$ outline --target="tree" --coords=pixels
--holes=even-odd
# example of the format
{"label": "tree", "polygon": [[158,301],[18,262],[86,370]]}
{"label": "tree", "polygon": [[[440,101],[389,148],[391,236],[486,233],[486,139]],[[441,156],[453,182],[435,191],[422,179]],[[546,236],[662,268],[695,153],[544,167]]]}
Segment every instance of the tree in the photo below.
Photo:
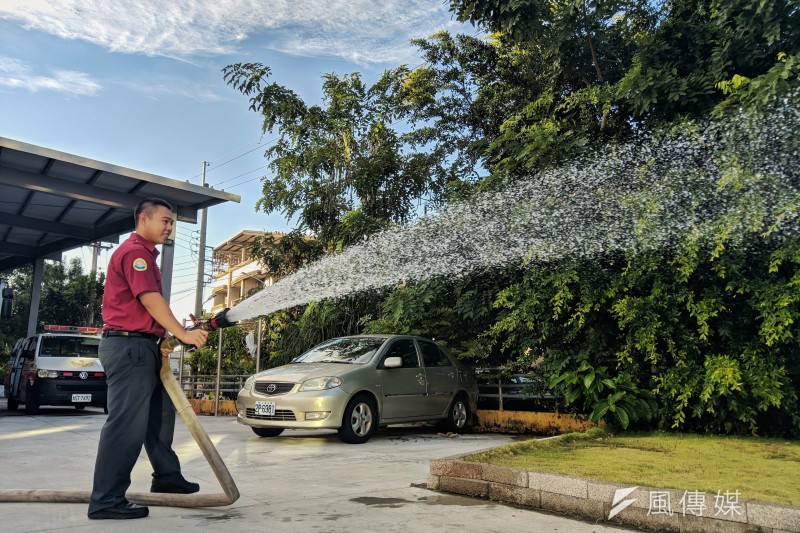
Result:
{"label": "tree", "polygon": [[[42,277],[42,287],[37,326],[37,332],[46,324],[55,324],[81,326],[99,326],[101,322],[101,310],[105,276],[102,272],[96,278],[84,273],[79,259],[73,258],[66,267],[62,262],[45,261]],[[29,266],[17,269],[8,277],[15,292],[13,316],[7,321],[0,321],[0,352],[4,361],[9,354],[18,338],[26,336],[33,272],[33,268]],[[91,316],[95,317],[95,323],[89,322]]]}
{"label": "tree", "polygon": [[[428,141],[465,150],[491,174],[480,188],[497,187],[507,181],[524,178],[605,145],[628,141],[637,131],[658,129],[680,120],[738,111],[742,103],[762,103],[777,94],[786,94],[800,84],[800,12],[792,2],[752,2],[748,0],[673,0],[657,3],[646,0],[601,1],[597,0],[450,0],[451,9],[461,21],[470,21],[491,34],[487,44],[481,45],[473,38],[440,34],[417,42],[425,54],[426,64],[413,71],[405,88],[411,115],[438,127],[419,130],[418,135],[428,135]],[[453,142],[453,132],[458,130],[464,143]]]}
{"label": "tree", "polygon": [[490,94],[499,86],[529,87],[508,111],[486,147],[495,182],[527,176],[547,166],[563,162],[577,155],[586,145],[595,147],[627,138],[633,127],[629,105],[615,97],[615,86],[628,70],[642,38],[652,32],[657,22],[656,14],[647,0],[617,1],[563,0],[554,2],[543,0],[480,1],[451,0],[451,9],[461,21],[469,21],[490,32],[499,33],[493,40],[497,43],[499,56],[519,58],[516,72],[506,67],[497,69],[497,82],[479,86],[478,93]]}
{"label": "tree", "polygon": [[418,202],[437,199],[442,189],[436,158],[428,153],[413,150],[413,146],[393,126],[403,119],[403,112],[392,99],[407,70],[403,67],[388,71],[373,85],[368,87],[357,73],[340,77],[332,73],[323,76],[323,105],[308,105],[291,90],[276,83],[266,84],[270,69],[258,63],[241,63],[228,66],[223,70],[225,81],[251,99],[250,108],[263,116],[263,132],[269,132],[278,127],[279,140],[265,152],[275,177],[263,179],[263,196],[255,206],[268,214],[279,210],[289,218],[297,215],[301,232],[309,231],[329,248],[343,239],[352,240],[352,235],[339,235],[338,230],[345,215],[355,210],[372,223],[362,226],[367,231],[384,223],[404,223],[413,217]]}
{"label": "tree", "polygon": [[282,277],[294,272],[306,264],[320,257],[324,251],[322,244],[317,240],[301,234],[299,231],[293,231],[288,234],[277,238],[270,233],[255,239],[250,249],[252,256],[265,266],[268,272],[278,277]]}

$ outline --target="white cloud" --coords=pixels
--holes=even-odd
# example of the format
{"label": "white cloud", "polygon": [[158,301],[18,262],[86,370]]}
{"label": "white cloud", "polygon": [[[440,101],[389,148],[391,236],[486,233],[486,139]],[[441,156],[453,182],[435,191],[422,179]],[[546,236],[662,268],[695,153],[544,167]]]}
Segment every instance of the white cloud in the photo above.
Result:
{"label": "white cloud", "polygon": [[221,100],[222,97],[209,88],[199,87],[194,85],[190,88],[185,88],[185,83],[175,82],[176,83],[165,82],[160,83],[126,83],[127,86],[151,99],[158,99],[161,95],[172,96],[176,96],[180,98],[197,100],[203,102],[215,102]]}
{"label": "white cloud", "polygon": [[40,90],[49,90],[63,92],[75,95],[93,95],[99,92],[102,87],[87,74],[81,72],[65,70],[56,70],[47,76],[35,74],[26,64],[13,58],[0,56],[0,86],[26,89],[32,92],[36,92]]}
{"label": "white cloud", "polygon": [[408,42],[410,38],[426,36],[441,28],[461,26],[452,22],[443,0],[4,0],[0,5],[0,18],[18,20],[27,29],[42,31],[67,39],[80,39],[120,52],[180,58],[202,55],[215,55],[236,52],[238,43],[250,37],[265,38],[271,48],[296,55],[339,57],[366,63],[403,62],[415,54]]}

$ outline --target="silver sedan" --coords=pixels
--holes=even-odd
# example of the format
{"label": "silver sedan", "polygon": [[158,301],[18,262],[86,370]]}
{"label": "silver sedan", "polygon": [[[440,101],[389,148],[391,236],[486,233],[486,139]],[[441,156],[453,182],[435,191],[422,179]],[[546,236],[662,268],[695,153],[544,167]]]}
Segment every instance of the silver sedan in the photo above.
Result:
{"label": "silver sedan", "polygon": [[330,339],[294,359],[290,364],[263,371],[249,378],[237,398],[238,422],[251,427],[256,434],[262,437],[279,436],[286,428],[319,429],[337,429],[342,442],[365,443],[380,426],[409,422],[442,420],[451,432],[465,432],[469,427],[477,402],[478,388],[472,371],[459,365],[442,347],[430,340],[413,336],[391,335],[363,335]]}

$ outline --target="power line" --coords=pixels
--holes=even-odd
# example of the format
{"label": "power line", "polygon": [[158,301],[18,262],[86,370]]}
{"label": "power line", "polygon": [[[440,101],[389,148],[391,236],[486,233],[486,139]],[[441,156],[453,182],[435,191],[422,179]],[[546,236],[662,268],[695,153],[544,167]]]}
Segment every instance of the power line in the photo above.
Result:
{"label": "power line", "polygon": [[267,144],[275,141],[278,139],[272,139],[265,142],[255,147],[224,162],[217,165],[212,168],[207,168],[207,172],[217,169],[250,153]]}
{"label": "power line", "polygon": [[234,188],[257,180],[261,178],[262,177],[258,177],[240,183],[229,186],[228,189]]}
{"label": "power line", "polygon": [[218,186],[222,184],[236,179],[251,173],[268,167],[268,165],[264,165],[246,172],[225,180],[221,181],[216,184],[216,186]]}
{"label": "power line", "polygon": [[[216,160],[223,158],[229,154],[233,153],[250,144],[254,141],[248,141],[237,146],[218,156],[214,159],[208,162],[210,163]],[[197,177],[202,176],[202,171],[195,174],[189,178],[187,178],[187,181],[190,181]],[[254,142],[258,142],[262,139],[259,139]]]}

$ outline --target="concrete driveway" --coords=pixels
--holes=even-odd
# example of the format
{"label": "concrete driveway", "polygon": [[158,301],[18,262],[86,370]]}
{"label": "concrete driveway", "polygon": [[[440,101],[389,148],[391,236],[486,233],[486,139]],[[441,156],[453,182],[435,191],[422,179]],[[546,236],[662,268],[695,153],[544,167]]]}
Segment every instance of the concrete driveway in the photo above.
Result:
{"label": "concrete driveway", "polygon": [[[56,531],[125,531],[348,532],[364,531],[391,532],[563,532],[576,533],[630,531],[623,528],[595,524],[477,499],[429,491],[426,487],[429,460],[504,445],[520,437],[495,434],[472,434],[450,438],[429,427],[405,426],[380,430],[367,444],[358,445],[341,444],[335,432],[288,430],[278,438],[260,438],[228,417],[201,417],[201,422],[234,477],[242,497],[232,507],[189,509],[151,506],[149,518],[127,521],[91,521],[86,518],[86,504],[0,503],[0,531],[19,532]],[[4,400],[0,400],[0,489],[90,490],[97,443],[105,416],[100,409],[83,410],[45,408],[35,417],[6,411]],[[212,471],[179,418],[174,447],[182,461],[185,477],[201,484],[201,492],[221,493]],[[151,469],[143,451],[133,473],[132,492],[148,491]]]}

